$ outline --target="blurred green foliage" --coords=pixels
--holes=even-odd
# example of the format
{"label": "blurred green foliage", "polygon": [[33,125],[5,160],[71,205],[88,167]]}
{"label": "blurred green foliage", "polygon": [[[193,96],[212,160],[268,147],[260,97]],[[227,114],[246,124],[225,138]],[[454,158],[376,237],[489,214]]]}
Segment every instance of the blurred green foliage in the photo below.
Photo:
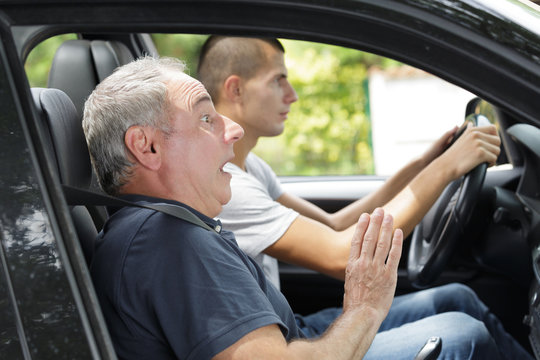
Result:
{"label": "blurred green foliage", "polygon": [[283,135],[272,139],[261,139],[254,151],[270,163],[279,175],[328,175],[373,174],[374,169],[367,95],[367,77],[368,67],[372,65],[383,65],[381,58],[354,50],[341,47],[299,41],[283,40],[286,62],[289,72],[289,80],[297,92],[299,98],[298,102],[292,105]]}
{"label": "blurred green foliage", "polygon": [[30,53],[25,63],[25,70],[31,87],[47,87],[47,81],[50,68],[56,50],[60,45],[63,42],[70,39],[75,39],[78,37],[74,34],[65,34],[50,38],[37,45]]}
{"label": "blurred green foliage", "polygon": [[[399,64],[389,59],[347,48],[322,44],[289,40],[281,40],[286,50],[285,56],[289,74],[289,79],[299,96],[298,102],[293,105],[289,114],[284,133],[277,137],[260,139],[254,151],[271,165],[278,175],[330,175],[373,174],[374,170],[367,88],[368,70],[371,66],[386,67]],[[186,61],[192,75],[196,75],[196,66],[198,59],[198,52],[207,37],[202,35],[154,35],[153,38],[161,55],[178,57]]]}
{"label": "blurred green foliage", "polygon": [[152,34],[152,38],[160,55],[165,56],[179,58],[185,62],[188,70],[186,72],[195,78],[197,74],[197,66],[200,49],[208,36],[206,35],[180,34]]}
{"label": "blurred green foliage", "polygon": [[[278,175],[328,175],[373,174],[374,168],[370,133],[369,108],[367,89],[368,69],[372,66],[384,68],[398,63],[385,58],[351,49],[335,46],[300,41],[282,40],[286,50],[285,59],[289,72],[289,79],[299,96],[298,102],[292,105],[284,132],[281,136],[260,139],[254,151],[271,165]],[[203,35],[169,34],[153,34],[152,37],[160,55],[176,57],[185,61],[190,75],[195,77],[199,51],[207,36]],[[52,37],[36,47],[29,56],[25,65],[31,86],[46,86],[49,68],[56,49],[63,41],[77,37],[72,34]]]}

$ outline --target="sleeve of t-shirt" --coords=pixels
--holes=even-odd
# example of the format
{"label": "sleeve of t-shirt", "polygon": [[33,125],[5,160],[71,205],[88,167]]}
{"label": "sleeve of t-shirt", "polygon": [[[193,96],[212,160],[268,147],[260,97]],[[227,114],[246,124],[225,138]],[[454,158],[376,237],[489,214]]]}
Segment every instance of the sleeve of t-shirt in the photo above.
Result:
{"label": "sleeve of t-shirt", "polygon": [[253,153],[249,153],[246,162],[246,167],[251,175],[252,175],[262,183],[265,189],[267,189],[269,195],[273,200],[277,200],[284,192],[282,188],[281,184],[277,176],[271,167],[264,161],[259,157]]}
{"label": "sleeve of t-shirt", "polygon": [[[254,258],[282,237],[292,223],[298,216],[297,212],[282,205],[275,200],[282,192],[278,179],[272,171],[266,172],[264,166],[260,166],[252,173],[246,173],[234,165],[228,163],[224,169],[232,174],[231,186],[232,194],[231,200],[224,206],[219,217],[225,229],[233,231],[241,249]],[[267,169],[271,170],[268,165],[264,163]]]}
{"label": "sleeve of t-shirt", "polygon": [[[144,257],[145,262],[137,262],[138,269],[130,269],[131,264],[125,263],[125,271],[136,271],[141,274],[135,286],[131,286],[125,290],[131,292],[127,298],[135,302],[153,304],[153,308],[148,312],[154,312],[160,328],[153,331],[162,331],[178,358],[193,359],[201,359],[210,358],[233,344],[248,333],[258,328],[272,324],[280,325],[285,335],[288,331],[272,304],[254,275],[253,266],[248,259],[237,247],[225,241],[216,234],[194,226],[189,226],[179,232],[174,220],[150,224],[141,229],[142,233],[159,227],[160,236],[153,245],[133,243],[130,250],[132,256],[139,253],[137,257]],[[145,268],[140,268],[141,263],[145,264]],[[125,307],[130,309],[129,302]],[[167,217],[157,214],[162,218]]]}

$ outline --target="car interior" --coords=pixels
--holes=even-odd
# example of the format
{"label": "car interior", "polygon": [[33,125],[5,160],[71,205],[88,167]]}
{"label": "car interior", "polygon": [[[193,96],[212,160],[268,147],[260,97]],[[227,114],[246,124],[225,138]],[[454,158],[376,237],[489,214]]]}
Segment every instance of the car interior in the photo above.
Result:
{"label": "car interior", "polygon": [[[537,218],[539,211],[537,185],[527,183],[528,179],[538,179],[540,149],[537,140],[540,136],[538,128],[521,124],[501,133],[505,151],[499,162],[513,161],[513,168],[488,172],[476,187],[479,206],[470,205],[472,212],[466,229],[460,228],[456,237],[461,237],[442,264],[436,277],[420,284],[409,278],[407,266],[414,249],[406,256],[409,249],[405,249],[399,275],[398,295],[430,286],[459,281],[472,287],[512,333],[524,346],[529,347],[529,329],[523,321],[530,321],[528,288],[533,277],[532,258],[537,259],[537,252],[531,253],[528,240],[540,231]],[[46,135],[46,147],[52,155],[60,181],[64,185],[99,192],[92,170],[81,126],[84,101],[96,85],[117,67],[141,55],[157,53],[148,35],[133,34],[116,38],[81,35],[81,39],[65,41],[57,50],[51,68],[47,88],[32,88],[32,95]],[[280,266],[282,290],[296,312],[309,313],[331,306],[340,306],[343,294],[343,282],[283,262]],[[89,265],[91,259],[94,238],[107,217],[104,205],[71,205],[71,215],[84,256]],[[318,199],[315,193],[310,200],[326,209],[339,209],[355,199],[328,200]],[[497,125],[502,129],[510,128],[515,119],[497,109]],[[469,109],[463,109],[464,115],[479,114],[484,102],[476,99]],[[431,222],[441,218],[445,205],[433,211]],[[284,184],[293,183],[297,180],[284,178]],[[522,206],[523,201],[528,201],[530,208]],[[455,188],[450,195],[454,201]],[[425,223],[426,228],[432,223]]]}
{"label": "car interior", "polygon": [[[84,189],[89,188],[92,177],[92,172],[89,155],[81,125],[80,118],[72,101],[63,91],[52,88],[32,88],[32,95],[40,116],[46,138],[46,145],[55,161],[56,169],[62,184]],[[84,206],[72,206],[71,214],[86,261],[90,264],[93,251],[93,244],[97,235],[97,229],[88,209]]]}

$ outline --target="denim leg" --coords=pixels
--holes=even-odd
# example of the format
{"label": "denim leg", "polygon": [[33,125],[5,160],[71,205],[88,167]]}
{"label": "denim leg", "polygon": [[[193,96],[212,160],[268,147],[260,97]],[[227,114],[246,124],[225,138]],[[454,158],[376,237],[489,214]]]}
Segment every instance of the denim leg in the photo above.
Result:
{"label": "denim leg", "polygon": [[[456,298],[461,296],[461,287],[468,289],[464,286],[455,284],[451,284],[442,287],[430,289],[406,295],[399,296],[395,298],[391,308],[379,331],[386,330],[436,314],[448,311],[460,311],[465,307],[455,303]],[[297,325],[304,333],[309,338],[321,335],[328,327],[342,312],[342,308],[328,308],[306,316],[295,314]]]}
{"label": "denim leg", "polygon": [[[456,322],[452,321],[447,325],[441,323],[441,319],[449,319],[453,316],[460,318],[460,313],[470,315],[467,317],[479,320],[483,327],[494,341],[502,359],[532,359],[531,355],[511,336],[504,329],[500,322],[479,299],[471,289],[464,285],[455,283],[396,297],[387,316],[379,329],[379,333],[385,333],[384,338],[392,336],[393,332],[388,331],[400,328],[408,329],[405,338],[415,337],[417,343],[411,345],[411,351],[416,351],[413,355],[420,349],[430,336],[440,336],[443,341],[443,348],[448,349],[448,343],[457,345],[461,339],[460,335],[467,339],[469,330],[462,325],[450,326]],[[328,308],[314,314],[303,316],[296,315],[298,326],[308,338],[320,336],[327,328],[341,313],[342,308]],[[442,326],[438,333],[428,334],[419,331],[417,324],[423,324],[426,322],[431,325],[434,323]],[[444,313],[451,313],[451,316],[446,315],[436,321],[429,317]],[[480,344],[484,344],[482,348],[489,347],[487,341],[480,341],[473,349],[479,349]],[[399,348],[391,345],[391,340],[386,345],[399,351]],[[470,352],[476,358],[475,351]],[[444,336],[437,334],[441,334],[444,330]],[[462,357],[454,357],[458,360]]]}
{"label": "denim leg", "polygon": [[442,340],[442,349],[438,359],[458,359],[462,360],[473,359],[488,359],[493,360],[502,359],[493,339],[482,322],[475,319],[468,315],[458,312],[450,312],[432,316],[378,333],[363,360],[391,359],[396,360],[403,359],[412,360],[429,338],[433,336],[439,336]]}
{"label": "denim leg", "polygon": [[472,290],[466,286],[461,284],[451,284],[401,296],[395,298],[388,315],[383,322],[379,331],[383,331],[425,318],[434,315],[453,311],[465,313],[478,320],[484,323],[485,326],[497,345],[501,354],[505,354],[513,359],[532,359],[531,355],[511,336],[506,332],[497,317],[491,313]]}
{"label": "denim leg", "polygon": [[429,289],[395,297],[390,310],[380,329],[382,331],[389,329],[433,315],[451,311],[456,311],[468,313],[471,307],[477,308],[475,303],[470,296],[471,290],[465,286],[458,284],[451,284],[443,286]]}
{"label": "denim leg", "polygon": [[305,316],[295,314],[296,321],[298,326],[303,333],[309,338],[313,338],[322,335],[329,326],[342,312],[342,308],[327,308],[315,313]]}

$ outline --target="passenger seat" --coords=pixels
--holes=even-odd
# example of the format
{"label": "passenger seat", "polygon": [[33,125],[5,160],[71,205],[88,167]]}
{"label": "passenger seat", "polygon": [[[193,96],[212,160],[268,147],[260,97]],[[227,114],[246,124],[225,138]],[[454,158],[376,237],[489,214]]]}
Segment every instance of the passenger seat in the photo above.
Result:
{"label": "passenger seat", "polygon": [[[61,44],[55,53],[48,79],[48,87],[61,90],[70,98],[75,107],[77,116],[74,120],[80,128],[83,115],[85,101],[97,85],[118,67],[134,60],[134,56],[126,45],[119,41],[105,40],[68,40]],[[107,218],[106,208],[102,206],[87,206],[97,229],[101,229]],[[95,175],[92,170],[90,189],[96,192],[101,192]],[[87,146],[83,136],[84,146]]]}
{"label": "passenger seat", "polygon": [[55,54],[51,67],[48,80],[48,87],[62,90],[70,97],[74,104],[81,119],[83,114],[84,104],[87,98],[99,82],[108,76],[118,67],[134,60],[134,56],[126,45],[118,41],[100,40],[68,40],[61,44]]}
{"label": "passenger seat", "polygon": [[[91,168],[89,155],[81,124],[74,105],[66,94],[58,89],[38,88],[31,89],[34,102],[38,111],[45,135],[46,148],[51,153],[56,165],[56,169],[62,184],[78,188],[87,189],[91,181]],[[97,234],[95,224],[86,207],[79,205],[70,207],[72,217],[87,264],[89,265],[94,251],[94,244]]]}

